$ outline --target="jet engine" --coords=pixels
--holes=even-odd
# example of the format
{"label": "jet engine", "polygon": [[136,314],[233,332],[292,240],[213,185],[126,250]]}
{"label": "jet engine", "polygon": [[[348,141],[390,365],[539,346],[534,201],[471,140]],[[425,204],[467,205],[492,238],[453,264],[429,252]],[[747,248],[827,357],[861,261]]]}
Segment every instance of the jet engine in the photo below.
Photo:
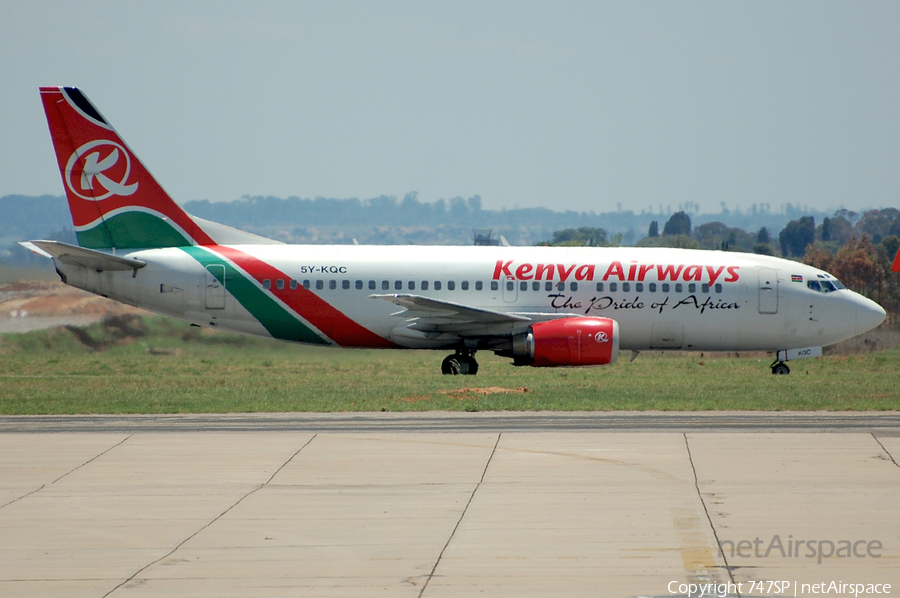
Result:
{"label": "jet engine", "polygon": [[513,337],[513,355],[517,364],[539,367],[556,367],[602,365],[611,364],[616,361],[619,350],[619,332],[617,322],[609,318],[591,317],[578,317],[574,318],[562,318],[533,324],[527,333]]}

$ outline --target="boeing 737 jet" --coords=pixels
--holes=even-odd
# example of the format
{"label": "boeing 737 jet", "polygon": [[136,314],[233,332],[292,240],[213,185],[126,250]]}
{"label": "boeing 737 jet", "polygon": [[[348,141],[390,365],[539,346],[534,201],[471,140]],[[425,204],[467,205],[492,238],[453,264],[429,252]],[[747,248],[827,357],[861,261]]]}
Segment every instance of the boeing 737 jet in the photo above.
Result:
{"label": "boeing 737 jet", "polygon": [[198,325],[296,342],[347,347],[440,350],[450,352],[440,367],[444,374],[476,374],[476,351],[493,351],[519,365],[543,367],[614,364],[620,351],[669,350],[706,351],[775,351],[772,373],[787,374],[787,360],[821,356],[822,347],[870,330],[885,320],[885,311],[876,303],[845,288],[832,274],[806,265],[769,256],[719,251],[621,247],[609,248],[306,245],[288,245],[188,215],[172,200],[108,122],[78,88],[48,86],[40,91],[79,246],[51,241],[31,241],[26,246],[53,259],[58,275],[68,285]]}

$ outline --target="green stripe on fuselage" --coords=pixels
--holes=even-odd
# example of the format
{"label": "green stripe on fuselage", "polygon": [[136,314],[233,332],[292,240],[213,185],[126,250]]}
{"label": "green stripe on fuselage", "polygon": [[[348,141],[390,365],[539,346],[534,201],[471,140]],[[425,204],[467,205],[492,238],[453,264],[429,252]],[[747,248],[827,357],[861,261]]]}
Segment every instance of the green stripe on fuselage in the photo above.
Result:
{"label": "green stripe on fuselage", "polygon": [[156,215],[138,211],[126,211],[105,219],[93,228],[76,232],[78,243],[81,247],[93,249],[145,249],[183,246],[192,242],[168,222]]}
{"label": "green stripe on fuselage", "polygon": [[201,247],[179,247],[205,267],[212,265],[223,265],[225,269],[224,280],[220,279],[226,290],[265,327],[268,332],[276,339],[316,344],[329,344],[259,287],[222,258]]}

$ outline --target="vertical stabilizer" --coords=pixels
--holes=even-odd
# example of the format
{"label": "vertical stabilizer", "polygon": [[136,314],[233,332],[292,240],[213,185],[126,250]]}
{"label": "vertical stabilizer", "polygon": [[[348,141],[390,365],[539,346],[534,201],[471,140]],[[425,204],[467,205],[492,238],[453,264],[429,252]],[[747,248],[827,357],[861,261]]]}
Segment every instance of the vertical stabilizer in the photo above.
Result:
{"label": "vertical stabilizer", "polygon": [[79,245],[91,249],[126,249],[170,247],[213,244],[212,240],[168,195],[106,120],[79,89],[72,87],[41,87],[40,92]]}

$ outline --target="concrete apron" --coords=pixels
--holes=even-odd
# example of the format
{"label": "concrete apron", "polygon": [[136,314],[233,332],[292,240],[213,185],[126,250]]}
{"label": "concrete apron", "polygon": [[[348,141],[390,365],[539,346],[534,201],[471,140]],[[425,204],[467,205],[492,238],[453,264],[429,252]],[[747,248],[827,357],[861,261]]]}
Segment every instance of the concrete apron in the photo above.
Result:
{"label": "concrete apron", "polygon": [[[151,596],[555,596],[670,596],[680,583],[741,583],[741,596],[793,594],[749,587],[749,581],[888,583],[900,592],[900,518],[896,517],[900,487],[900,438],[877,438],[867,434],[561,433],[336,434],[286,433],[139,433],[132,435],[113,433],[0,434],[0,596]],[[856,543],[856,556],[809,557],[806,543],[798,556],[786,554],[797,540]],[[865,553],[873,540],[882,543],[878,558]]]}

